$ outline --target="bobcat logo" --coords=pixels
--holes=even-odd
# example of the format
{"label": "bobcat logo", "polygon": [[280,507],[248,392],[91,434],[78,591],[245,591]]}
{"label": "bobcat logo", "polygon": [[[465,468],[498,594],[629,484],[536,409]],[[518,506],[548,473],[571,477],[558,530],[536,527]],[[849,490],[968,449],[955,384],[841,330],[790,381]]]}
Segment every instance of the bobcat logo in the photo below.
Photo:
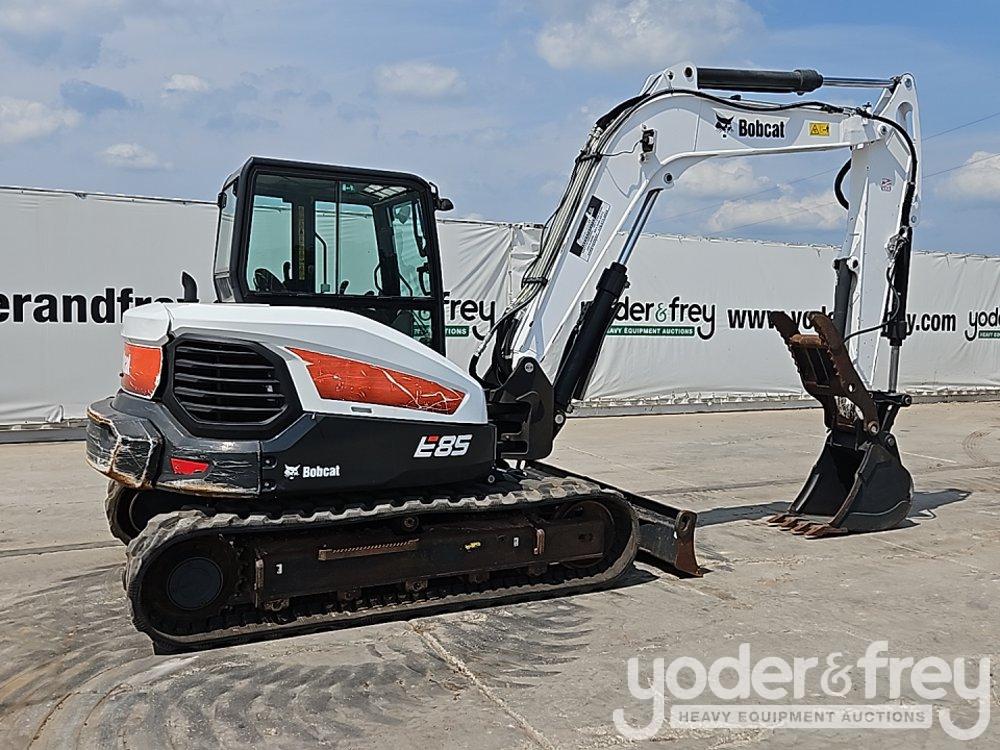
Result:
{"label": "bobcat logo", "polygon": [[716,120],[715,128],[722,132],[722,137],[726,137],[728,133],[731,133],[733,129],[733,120],[735,116],[724,117],[716,112]]}
{"label": "bobcat logo", "polygon": [[285,465],[284,470],[284,477],[287,479],[292,480],[299,477],[300,473],[301,465],[297,465],[293,466],[289,465]]}

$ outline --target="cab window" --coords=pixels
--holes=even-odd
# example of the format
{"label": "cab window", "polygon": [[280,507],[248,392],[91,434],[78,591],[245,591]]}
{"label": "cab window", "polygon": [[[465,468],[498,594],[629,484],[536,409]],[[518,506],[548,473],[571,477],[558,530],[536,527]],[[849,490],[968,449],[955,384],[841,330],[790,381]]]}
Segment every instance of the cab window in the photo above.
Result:
{"label": "cab window", "polygon": [[432,265],[428,256],[428,226],[420,190],[409,185],[260,173],[253,178],[250,225],[246,245],[246,285],[251,293],[290,297],[317,296],[327,300],[327,306],[342,306],[376,318],[419,340],[431,340]]}

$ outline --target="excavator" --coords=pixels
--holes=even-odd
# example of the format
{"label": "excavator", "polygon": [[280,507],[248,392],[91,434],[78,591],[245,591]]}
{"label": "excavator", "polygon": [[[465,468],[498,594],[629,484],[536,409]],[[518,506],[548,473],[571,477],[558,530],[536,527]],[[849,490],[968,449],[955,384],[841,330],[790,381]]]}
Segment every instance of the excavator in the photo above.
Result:
{"label": "excavator", "polygon": [[[436,186],[412,174],[254,158],[226,180],[220,195],[213,281],[218,304],[199,304],[191,287],[182,303],[152,303],[124,315],[121,390],[90,406],[86,460],[111,480],[105,506],[112,532],[128,545],[123,580],[134,624],[160,652],[177,652],[327,628],[590,590],[620,581],[640,553],[681,575],[701,575],[693,544],[697,515],[543,463],[577,399],[581,399],[628,280],[628,262],[655,203],[684,185],[686,171],[705,160],[845,149],[851,157],[836,179],[836,192],[848,212],[847,237],[836,261],[833,315],[812,313],[806,333],[780,311],[770,317],[793,355],[807,391],[822,403],[829,437],[797,501],[773,522],[810,536],[888,529],[906,515],[913,488],[890,429],[909,397],[896,391],[899,350],[904,337],[910,242],[917,209],[919,127],[914,79],[907,74],[885,79],[825,78],[814,70],[772,71],[702,68],[684,62],[650,76],[640,91],[598,118],[574,164],[568,187],[543,232],[539,255],[465,371],[445,357],[444,298],[435,214],[453,207]],[[851,106],[802,97],[822,87],[861,87],[880,91],[876,105]],[[888,388],[873,389],[887,371]]]}

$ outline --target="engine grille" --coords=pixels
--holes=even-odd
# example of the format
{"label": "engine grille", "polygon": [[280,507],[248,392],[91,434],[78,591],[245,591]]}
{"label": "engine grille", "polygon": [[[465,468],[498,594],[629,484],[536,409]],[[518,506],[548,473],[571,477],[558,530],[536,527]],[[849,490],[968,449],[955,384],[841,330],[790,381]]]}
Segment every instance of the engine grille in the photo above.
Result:
{"label": "engine grille", "polygon": [[172,368],[171,387],[173,399],[178,407],[197,423],[212,425],[270,425],[290,408],[277,361],[273,362],[250,345],[229,342],[180,339],[172,347]]}

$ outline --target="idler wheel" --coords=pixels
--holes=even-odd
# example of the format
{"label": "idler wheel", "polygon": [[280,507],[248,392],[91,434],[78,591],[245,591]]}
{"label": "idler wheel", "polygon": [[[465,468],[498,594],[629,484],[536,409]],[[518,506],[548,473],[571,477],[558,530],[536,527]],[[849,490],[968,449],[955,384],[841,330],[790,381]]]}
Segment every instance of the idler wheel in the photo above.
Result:
{"label": "idler wheel", "polygon": [[182,630],[186,626],[212,618],[222,613],[236,591],[238,580],[238,571],[236,555],[230,545],[220,538],[202,538],[178,543],[164,551],[153,563],[144,578],[142,599],[148,608],[150,617],[166,630]]}

